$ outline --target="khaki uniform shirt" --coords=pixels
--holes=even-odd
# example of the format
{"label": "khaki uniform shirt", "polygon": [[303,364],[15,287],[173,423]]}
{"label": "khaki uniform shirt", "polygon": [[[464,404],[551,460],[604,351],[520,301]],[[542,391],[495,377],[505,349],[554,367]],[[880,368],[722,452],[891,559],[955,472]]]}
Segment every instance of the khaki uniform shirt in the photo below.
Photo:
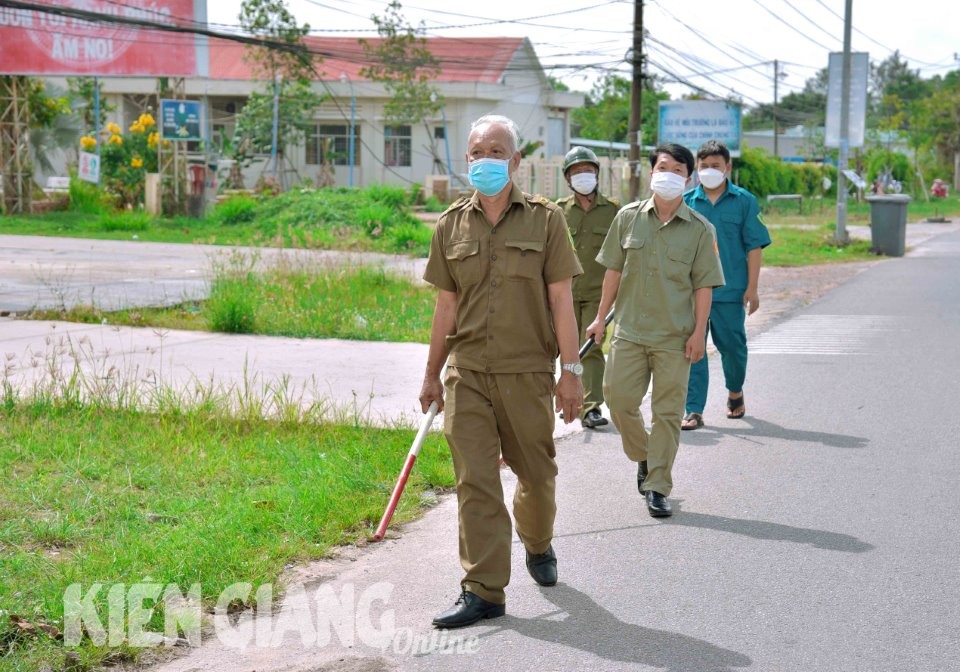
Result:
{"label": "khaki uniform shirt", "polygon": [[450,365],[481,372],[504,373],[554,372],[558,350],[547,293],[547,285],[582,273],[561,210],[543,197],[526,195],[514,184],[510,204],[495,226],[490,224],[481,207],[477,193],[454,203],[439,217],[423,279],[441,289],[458,292],[455,333],[447,337]]}
{"label": "khaki uniform shirt", "polygon": [[665,349],[682,350],[695,325],[693,293],[698,288],[723,286],[724,279],[718,254],[714,227],[701,215],[682,202],[672,219],[664,224],[658,220],[652,196],[648,200],[631,203],[621,209],[614,220],[597,260],[606,267],[622,273],[620,286],[615,303],[616,336],[636,343]]}
{"label": "khaki uniform shirt", "polygon": [[609,199],[597,190],[595,200],[590,210],[584,211],[574,194],[557,201],[564,213],[576,250],[578,258],[584,273],[573,280],[573,301],[599,301],[602,291],[602,283],[606,268],[596,261],[597,256],[613,220],[621,204],[613,199]]}

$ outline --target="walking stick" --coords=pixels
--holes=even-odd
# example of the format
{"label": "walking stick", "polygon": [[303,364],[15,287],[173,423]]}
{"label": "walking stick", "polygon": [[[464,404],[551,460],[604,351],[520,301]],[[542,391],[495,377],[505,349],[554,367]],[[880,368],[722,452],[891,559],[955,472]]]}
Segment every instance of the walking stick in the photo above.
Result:
{"label": "walking stick", "polygon": [[[595,340],[592,334],[581,347],[578,354],[579,358],[582,358],[595,344]],[[612,308],[605,318],[604,323],[605,328],[613,319],[615,310]]]}
{"label": "walking stick", "polygon": [[437,413],[437,404],[434,400],[430,405],[411,447],[401,472],[392,493],[385,511],[376,531],[369,541],[378,542],[383,539],[397,506],[427,433]]}

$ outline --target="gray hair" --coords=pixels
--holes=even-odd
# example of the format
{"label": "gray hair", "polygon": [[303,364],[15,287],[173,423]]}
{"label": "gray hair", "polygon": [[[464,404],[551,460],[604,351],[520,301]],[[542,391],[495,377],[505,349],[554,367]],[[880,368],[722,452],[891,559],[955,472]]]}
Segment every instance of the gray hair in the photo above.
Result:
{"label": "gray hair", "polygon": [[480,126],[490,124],[502,126],[507,130],[511,138],[512,144],[512,153],[520,150],[520,135],[518,127],[514,121],[506,116],[494,114],[488,114],[482,116],[472,123],[470,129],[471,133]]}

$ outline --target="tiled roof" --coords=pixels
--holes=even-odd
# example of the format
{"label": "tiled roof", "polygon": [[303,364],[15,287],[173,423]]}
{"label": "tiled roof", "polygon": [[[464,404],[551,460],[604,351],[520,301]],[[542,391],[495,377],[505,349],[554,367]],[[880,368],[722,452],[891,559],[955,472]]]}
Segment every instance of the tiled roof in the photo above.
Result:
{"label": "tiled roof", "polygon": [[[526,38],[454,38],[432,37],[427,39],[427,47],[440,64],[441,72],[435,81],[495,83],[500,79],[513,56],[523,43]],[[309,37],[305,40],[312,51],[323,58],[316,67],[323,80],[336,81],[344,72],[353,81],[363,80],[359,72],[367,60],[358,38],[342,37]],[[210,77],[214,79],[250,80],[255,78],[253,70],[243,57],[247,47],[239,43],[214,38],[210,40]],[[380,38],[367,40],[374,45]]]}

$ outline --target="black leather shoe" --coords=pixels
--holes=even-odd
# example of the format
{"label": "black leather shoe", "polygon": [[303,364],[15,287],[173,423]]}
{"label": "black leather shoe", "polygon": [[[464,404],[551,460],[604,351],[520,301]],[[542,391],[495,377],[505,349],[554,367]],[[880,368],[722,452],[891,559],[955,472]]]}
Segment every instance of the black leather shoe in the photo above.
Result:
{"label": "black leather shoe", "polygon": [[652,517],[667,517],[672,515],[672,510],[671,506],[664,495],[654,491],[647,491],[645,494],[648,511]]}
{"label": "black leather shoe", "polygon": [[447,629],[465,627],[476,623],[483,619],[499,617],[505,615],[505,605],[489,602],[464,589],[453,607],[435,617],[432,622],[435,627]]}
{"label": "black leather shoe", "polygon": [[528,550],[526,553],[526,566],[532,578],[541,586],[554,586],[557,582],[557,558],[551,544],[544,553],[538,554],[531,554]]}
{"label": "black leather shoe", "polygon": [[648,475],[647,464],[647,460],[638,461],[637,482],[638,489],[641,494],[644,494],[643,485],[645,480]]}
{"label": "black leather shoe", "polygon": [[601,415],[600,411],[596,409],[589,410],[581,421],[582,427],[592,429],[601,426],[607,425],[609,421]]}

